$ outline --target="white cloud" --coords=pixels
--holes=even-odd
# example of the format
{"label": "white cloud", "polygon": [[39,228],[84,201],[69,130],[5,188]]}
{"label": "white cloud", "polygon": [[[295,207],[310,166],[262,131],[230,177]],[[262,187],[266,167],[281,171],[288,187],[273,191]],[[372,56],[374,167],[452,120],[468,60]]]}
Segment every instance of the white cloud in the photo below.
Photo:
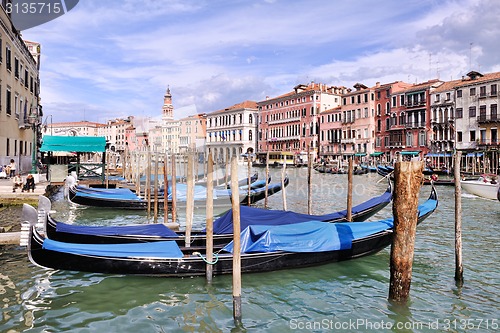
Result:
{"label": "white cloud", "polygon": [[312,81],[351,86],[356,82],[370,84],[400,80],[413,82],[422,81],[439,76],[443,79],[457,78],[469,69],[469,43],[473,42],[473,63],[481,63],[483,72],[498,70],[499,57],[498,42],[500,25],[497,21],[500,6],[495,6],[494,0],[468,0],[442,1],[426,0],[402,4],[395,0],[376,3],[366,0],[356,2],[294,1],[255,1],[251,2],[170,0],[166,1],[88,1],[82,1],[69,13],[44,25],[24,32],[24,38],[42,43],[41,90],[44,107],[60,121],[82,109],[94,110],[97,116],[160,115],[165,87],[170,84],[175,108],[187,107],[198,112],[211,112],[247,100],[259,100],[289,91],[296,83]]}

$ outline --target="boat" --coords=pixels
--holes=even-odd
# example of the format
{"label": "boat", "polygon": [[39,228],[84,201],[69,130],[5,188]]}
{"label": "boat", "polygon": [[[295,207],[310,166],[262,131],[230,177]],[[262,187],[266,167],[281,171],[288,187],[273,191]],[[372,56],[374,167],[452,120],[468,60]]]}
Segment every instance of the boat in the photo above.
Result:
{"label": "boat", "polygon": [[[67,189],[69,201],[77,204],[96,207],[125,209],[134,210],[145,210],[148,206],[148,201],[144,198],[137,195],[129,189],[120,188],[114,189],[93,188],[76,185],[73,177],[69,176]],[[282,190],[282,183],[268,184],[266,191],[265,181],[256,181],[252,184],[249,192],[247,185],[239,190],[240,204],[245,205],[249,203],[248,196],[250,196],[250,203],[252,204],[264,198],[267,190],[268,197]],[[231,190],[225,189],[214,189],[213,200],[213,205],[216,207],[231,206]],[[206,187],[195,184],[194,191],[194,202],[195,206],[202,206],[206,204]],[[185,205],[187,197],[187,184],[177,184],[176,204],[179,206]],[[159,203],[161,208],[164,200],[163,192],[159,194]],[[168,202],[171,203],[172,195],[168,194]],[[286,187],[289,182],[287,177],[284,182]]]}
{"label": "boat", "polygon": [[497,198],[500,202],[500,188],[499,186],[497,193]]}
{"label": "boat", "polygon": [[461,180],[460,182],[463,189],[467,192],[474,195],[485,198],[494,200],[497,199],[497,194],[499,187],[498,176],[494,174],[481,174],[477,179],[469,180]]}
{"label": "boat", "polygon": [[[50,215],[51,203],[48,198],[41,196],[38,205],[46,214],[44,234],[50,239],[67,242],[82,243],[115,243],[146,242],[168,240],[174,240],[181,244],[186,242],[185,233],[172,231],[163,224],[153,224],[105,227],[97,226],[85,226],[69,224],[57,221]],[[240,222],[241,230],[250,225],[268,224],[281,225],[310,221],[335,222],[346,222],[347,210],[340,211],[322,215],[310,215],[287,211],[262,209],[253,207],[240,206]],[[390,181],[387,190],[379,196],[374,197],[352,208],[352,220],[360,222],[368,219],[388,205],[392,198],[392,189]],[[228,244],[232,239],[233,229],[232,208],[214,221],[214,244]],[[206,245],[206,230],[192,230],[190,242],[195,246]]]}
{"label": "boat", "polygon": [[[382,250],[391,243],[393,231],[393,217],[380,221],[360,223],[353,222],[341,223],[326,223],[315,221],[307,221],[291,225],[271,226],[249,226],[241,232],[241,273],[247,273],[272,271],[313,266],[352,259],[372,254]],[[215,275],[232,273],[233,268],[232,241],[214,255],[214,262],[208,263],[203,253],[180,247],[175,241],[165,241],[145,243],[121,244],[86,244],[61,242],[46,238],[39,233],[34,224],[28,227],[29,233],[27,247],[29,260],[35,265],[50,269],[80,271],[99,273],[145,275],[176,277],[202,276],[206,274],[207,264],[211,264]],[[419,206],[418,221],[422,221],[436,209],[438,202],[434,187],[426,203]],[[30,211],[23,216],[36,216],[36,209],[24,203],[23,211]]]}
{"label": "boat", "polygon": [[423,185],[427,185],[444,186],[454,186],[455,184],[455,182],[453,178],[439,179],[433,180],[429,178],[424,178],[423,181]]}

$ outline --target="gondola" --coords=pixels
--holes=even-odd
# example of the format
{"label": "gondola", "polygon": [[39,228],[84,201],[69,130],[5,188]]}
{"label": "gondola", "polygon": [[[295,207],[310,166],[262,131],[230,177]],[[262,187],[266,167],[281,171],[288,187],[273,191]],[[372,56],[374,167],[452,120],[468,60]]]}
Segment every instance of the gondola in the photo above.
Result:
{"label": "gondola", "polygon": [[[109,227],[72,225],[54,220],[51,215],[47,214],[45,226],[45,233],[49,239],[67,242],[82,243],[116,243],[145,242],[167,240],[174,240],[181,244],[186,243],[184,231],[176,233],[162,224],[152,224],[125,226],[117,226]],[[268,224],[279,225],[297,223],[305,221],[340,222],[346,222],[347,210],[321,215],[309,215],[287,211],[271,210],[241,206],[240,211],[240,224],[242,230],[249,225]],[[379,196],[370,199],[352,208],[352,220],[360,222],[369,218],[381,210],[391,202],[392,196],[392,189],[390,181],[387,190]],[[232,210],[230,210],[214,221],[214,244],[227,244],[232,238],[233,229]],[[194,230],[191,234],[191,245],[196,246],[205,245],[206,239],[205,230]],[[51,203],[48,198],[41,196],[39,202],[39,209],[50,212]]]}
{"label": "gondola", "polygon": [[[146,210],[149,202],[128,189],[103,189],[78,186],[71,182],[67,188],[69,201],[77,204],[96,207],[135,210]],[[264,198],[266,191],[265,182],[259,181],[251,184],[257,184],[249,191],[246,189],[240,190],[239,196],[241,205],[245,205],[249,202],[248,197],[250,194],[250,203],[252,204]],[[214,207],[223,207],[231,205],[231,190],[225,189],[214,189],[213,203]],[[196,207],[205,205],[206,201],[206,188],[202,186],[195,186],[194,197],[194,204]],[[184,186],[184,191],[177,191],[176,203],[179,207],[184,205],[186,201],[187,186],[183,184],[178,184],[178,190]],[[267,190],[268,196],[281,191],[282,187],[281,183],[268,184]],[[163,194],[159,196],[160,209],[163,205]],[[289,181],[287,177],[284,182],[287,186]],[[171,195],[169,195],[169,203],[171,203]]]}
{"label": "gondola", "polygon": [[[246,273],[272,271],[284,269],[306,267],[351,259],[375,253],[387,247],[392,239],[393,217],[382,221],[359,223],[354,222],[344,223],[326,223],[311,221],[285,226],[249,226],[242,231],[241,272]],[[175,241],[166,241],[147,243],[121,244],[82,244],[59,242],[43,237],[33,225],[28,228],[29,232],[27,248],[29,258],[32,263],[45,268],[115,274],[151,275],[173,277],[184,277],[205,275],[207,263],[203,253],[197,253],[187,249],[181,249]],[[232,242],[215,254],[215,259],[212,263],[214,274],[232,274]],[[437,206],[437,196],[433,187],[429,200],[419,206],[419,222],[430,216]],[[35,211],[24,215],[36,216],[36,210],[25,203],[22,210]],[[278,239],[278,242],[269,242],[270,239]]]}

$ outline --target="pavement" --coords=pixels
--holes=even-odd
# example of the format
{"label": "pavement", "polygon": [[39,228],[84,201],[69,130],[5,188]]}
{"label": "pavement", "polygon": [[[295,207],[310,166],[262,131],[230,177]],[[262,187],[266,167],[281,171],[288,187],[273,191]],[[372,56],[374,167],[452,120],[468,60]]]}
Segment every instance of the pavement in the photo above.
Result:
{"label": "pavement", "polygon": [[[50,184],[46,179],[46,174],[39,174],[35,175],[35,179],[38,178],[38,183],[36,180],[35,183],[36,183],[34,192],[23,192],[18,188],[14,193],[12,190],[13,184],[12,179],[0,179],[0,204],[7,201],[11,202],[19,200],[21,202],[26,199],[30,199],[38,200],[38,197],[45,194],[47,186]],[[23,181],[25,181],[27,175],[22,175]]]}

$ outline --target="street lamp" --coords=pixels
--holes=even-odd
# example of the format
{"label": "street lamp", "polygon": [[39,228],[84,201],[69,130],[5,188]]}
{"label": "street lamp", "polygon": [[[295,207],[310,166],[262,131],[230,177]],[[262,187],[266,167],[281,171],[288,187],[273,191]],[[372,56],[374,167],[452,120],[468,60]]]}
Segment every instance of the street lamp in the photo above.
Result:
{"label": "street lamp", "polygon": [[31,113],[28,117],[28,122],[32,125],[33,131],[33,136],[32,157],[32,168],[30,172],[32,174],[37,174],[37,166],[36,168],[37,160],[37,129],[38,115],[37,108],[32,108]]}

